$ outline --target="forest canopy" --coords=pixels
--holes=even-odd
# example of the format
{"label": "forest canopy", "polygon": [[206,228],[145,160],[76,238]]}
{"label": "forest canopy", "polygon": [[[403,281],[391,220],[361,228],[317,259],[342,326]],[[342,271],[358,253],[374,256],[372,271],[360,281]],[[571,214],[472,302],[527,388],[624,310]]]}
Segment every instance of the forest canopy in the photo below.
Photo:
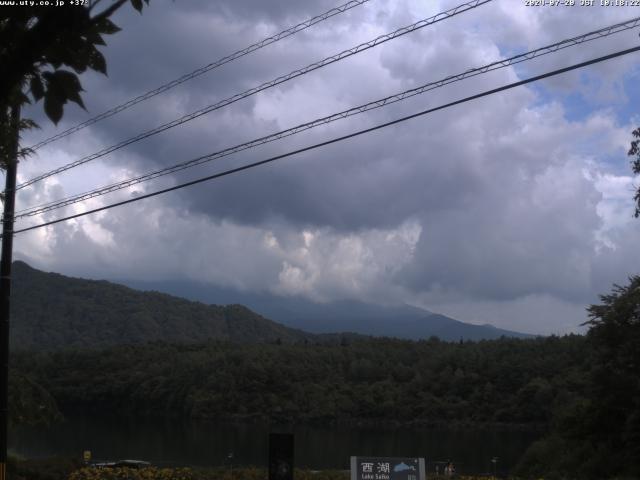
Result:
{"label": "forest canopy", "polygon": [[584,354],[585,339],[579,335],[525,340],[506,339],[473,343],[446,343],[435,339],[417,342],[388,339],[348,340],[331,344],[316,344],[306,341],[296,344],[239,344],[216,342],[194,345],[175,345],[163,343],[95,350],[15,354],[12,365],[19,372],[27,372],[53,395],[63,412],[81,409],[103,414],[190,418],[209,420],[257,419],[279,422],[322,422],[458,424],[497,424],[545,426],[555,409],[584,397],[588,362]]}

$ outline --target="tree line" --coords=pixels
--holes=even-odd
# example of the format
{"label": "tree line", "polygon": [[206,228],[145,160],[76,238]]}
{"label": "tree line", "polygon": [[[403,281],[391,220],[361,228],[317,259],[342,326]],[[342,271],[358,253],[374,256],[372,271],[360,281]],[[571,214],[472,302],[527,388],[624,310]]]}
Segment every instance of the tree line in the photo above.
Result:
{"label": "tree line", "polygon": [[308,341],[297,344],[235,344],[224,342],[184,345],[157,342],[141,346],[123,346],[99,350],[69,350],[61,352],[15,353],[12,362],[13,370],[30,378],[53,396],[63,412],[80,408],[91,412],[154,417],[175,417],[208,420],[251,419],[281,422],[376,422],[440,424],[499,424],[541,426],[549,421],[554,409],[579,401],[585,394],[588,364],[583,336],[573,335],[523,340],[505,338],[495,341],[448,343],[434,339],[415,342],[390,339],[349,340],[332,344],[316,344]]}

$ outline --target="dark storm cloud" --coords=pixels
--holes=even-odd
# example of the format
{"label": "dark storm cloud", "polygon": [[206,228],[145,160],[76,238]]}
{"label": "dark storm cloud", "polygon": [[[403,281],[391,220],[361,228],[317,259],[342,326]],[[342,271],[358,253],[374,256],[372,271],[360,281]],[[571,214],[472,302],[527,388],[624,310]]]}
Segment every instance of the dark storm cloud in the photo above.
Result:
{"label": "dark storm cloud", "polygon": [[[137,95],[218,59],[278,31],[281,27],[270,24],[266,9],[254,9],[253,17],[245,18],[239,13],[237,21],[231,22],[215,13],[170,4],[162,8],[148,8],[141,17],[126,8],[114,19],[124,30],[110,38],[106,54],[109,66],[109,78],[91,74],[83,77],[89,116],[102,112]],[[167,94],[152,99],[83,131],[80,135],[91,135],[106,146],[116,144],[133,136],[245,90],[293,69],[306,65],[310,58],[319,59],[325,54],[319,44],[303,44],[304,31],[293,40],[264,48],[259,54],[240,59],[181,85]],[[256,98],[251,97],[164,134],[137,143],[103,160],[114,165],[129,165],[144,170],[160,165],[171,164],[252,138],[262,133],[261,121],[251,119]],[[86,119],[88,115],[71,106],[67,110],[61,129]],[[38,106],[34,115],[46,129],[34,138],[45,137],[54,130],[43,120]],[[229,115],[245,118],[245,122],[227,121]],[[307,18],[303,8],[291,12],[301,15],[300,20]],[[233,9],[251,7],[233,4]],[[280,91],[286,91],[290,86],[281,86]],[[127,152],[136,153],[134,158],[127,156]],[[322,4],[311,7],[325,9]]]}
{"label": "dark storm cloud", "polygon": [[338,5],[346,2],[346,0],[338,3],[330,0],[323,0],[311,2],[293,2],[289,0],[271,0],[267,2],[259,0],[240,0],[232,2],[213,2],[206,0],[186,2],[178,6],[182,11],[199,14],[205,13],[222,16],[235,22],[249,20],[254,22],[267,21],[286,28],[282,22],[296,23],[324,12]]}
{"label": "dark storm cloud", "polygon": [[[456,208],[477,188],[476,181],[459,162],[446,161],[442,154],[446,151],[452,156],[462,156],[454,144],[440,150],[438,142],[414,142],[409,149],[402,134],[397,128],[371,137],[355,139],[281,161],[277,163],[214,182],[184,194],[191,199],[193,208],[251,224],[259,223],[274,214],[283,216],[295,224],[318,227],[326,225],[345,231],[391,226],[426,209]],[[421,129],[426,137],[438,136],[435,122],[427,122],[408,127],[416,134],[411,140],[419,138]],[[452,189],[460,189],[461,195],[451,195]],[[264,157],[254,154],[252,158],[260,159]],[[323,137],[314,136],[311,140],[319,140]]]}

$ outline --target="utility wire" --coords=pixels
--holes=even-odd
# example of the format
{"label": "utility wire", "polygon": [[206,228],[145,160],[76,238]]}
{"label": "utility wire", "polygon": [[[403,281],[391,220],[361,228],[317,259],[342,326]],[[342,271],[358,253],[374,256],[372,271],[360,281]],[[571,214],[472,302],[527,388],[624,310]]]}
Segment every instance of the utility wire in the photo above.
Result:
{"label": "utility wire", "polygon": [[527,61],[593,40],[603,38],[636,27],[640,24],[640,16],[632,19],[575,37],[568,39],[502,60],[501,60],[454,75],[390,96],[361,105],[324,117],[266,136],[213,153],[199,157],[119,182],[72,196],[25,209],[16,213],[16,219],[40,214],[77,203],[189,168],[287,137],[312,128],[401,101],[406,99],[458,81]]}
{"label": "utility wire", "polygon": [[127,109],[141,102],[149,99],[225,64],[247,55],[255,51],[286,38],[339,14],[343,13],[355,7],[362,5],[371,0],[352,0],[346,3],[271,36],[209,64],[184,75],[153,90],[149,91],[113,108],[46,139],[30,147],[32,150],[36,150],[48,144],[58,140]]}
{"label": "utility wire", "polygon": [[182,124],[270,88],[328,65],[334,63],[381,44],[420,29],[477,7],[493,0],[473,0],[415,23],[356,46],[287,74],[206,107],[128,139],[97,152],[33,178],[20,184],[15,188],[18,190],[42,180],[109,154],[124,147]]}
{"label": "utility wire", "polygon": [[252,163],[201,178],[130,199],[114,203],[80,213],[20,229],[12,233],[20,233],[48,226],[131,203],[208,181],[226,176],[266,164],[301,153],[339,142],[384,128],[457,105],[547,78],[611,59],[639,51],[640,46],[637,46],[566,67],[552,71],[523,80],[515,82],[452,102],[403,117],[339,137]]}

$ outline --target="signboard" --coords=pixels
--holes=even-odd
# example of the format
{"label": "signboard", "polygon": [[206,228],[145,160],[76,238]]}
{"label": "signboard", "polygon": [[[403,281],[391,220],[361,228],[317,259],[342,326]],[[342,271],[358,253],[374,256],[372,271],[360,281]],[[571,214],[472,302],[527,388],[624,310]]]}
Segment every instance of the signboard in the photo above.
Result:
{"label": "signboard", "polygon": [[378,457],[361,457],[351,456],[351,480],[425,480],[425,462],[424,458]]}
{"label": "signboard", "polygon": [[91,451],[86,450],[83,452],[83,456],[84,462],[89,462],[91,459]]}

